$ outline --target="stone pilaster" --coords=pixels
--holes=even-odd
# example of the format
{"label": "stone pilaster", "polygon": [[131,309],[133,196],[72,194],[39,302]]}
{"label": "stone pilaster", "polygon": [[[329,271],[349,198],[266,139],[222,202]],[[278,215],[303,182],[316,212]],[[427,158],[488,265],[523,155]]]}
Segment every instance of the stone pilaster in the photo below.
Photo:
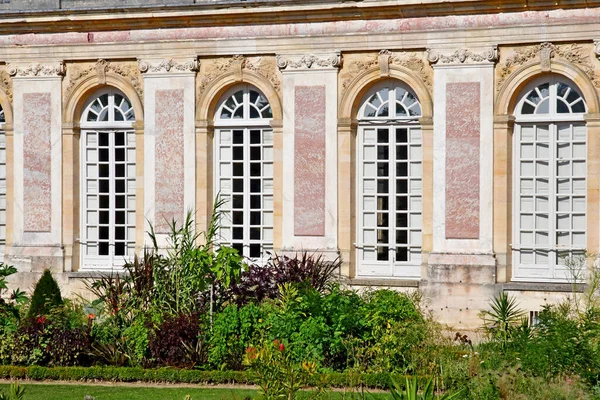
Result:
{"label": "stone pilaster", "polygon": [[493,294],[496,280],[495,260],[492,247],[493,221],[492,205],[493,191],[493,112],[494,64],[497,59],[497,48],[492,47],[473,49],[428,49],[428,59],[434,69],[434,103],[433,202],[433,226],[432,249],[428,257],[426,281],[424,287],[433,309],[444,322],[459,324],[475,324],[478,318],[475,310]]}
{"label": "stone pilaster", "polygon": [[195,93],[195,77],[199,65],[195,57],[172,59],[140,59],[137,64],[144,78],[144,106],[145,112],[144,131],[144,164],[145,168],[144,183],[145,190],[144,215],[147,221],[145,228],[149,228],[148,224],[153,224],[155,232],[164,237],[170,230],[168,224],[175,220],[181,225],[188,210],[194,211],[196,199],[195,109],[194,105]]}
{"label": "stone pilaster", "polygon": [[338,212],[336,183],[337,177],[337,73],[342,61],[339,52],[319,54],[281,54],[277,56],[277,64],[283,75],[283,109],[285,110],[283,124],[283,177],[283,220],[282,247],[284,251],[318,250],[335,256],[337,252],[337,216]]}
{"label": "stone pilaster", "polygon": [[7,261],[23,272],[41,272],[48,267],[54,272],[61,272],[65,269],[62,245],[62,156],[61,105],[61,83],[65,65],[59,60],[40,63],[8,63],[7,71],[13,80],[14,112],[13,155],[13,187],[14,193],[12,204],[13,227],[9,241],[12,245],[9,251]]}

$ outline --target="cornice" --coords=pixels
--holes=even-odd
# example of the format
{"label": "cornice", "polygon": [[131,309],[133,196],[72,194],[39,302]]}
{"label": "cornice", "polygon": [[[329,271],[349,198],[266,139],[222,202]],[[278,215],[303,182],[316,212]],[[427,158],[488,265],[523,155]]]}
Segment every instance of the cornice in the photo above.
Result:
{"label": "cornice", "polygon": [[9,75],[14,78],[52,77],[59,77],[65,75],[65,64],[60,60],[59,62],[53,62],[41,64],[42,63],[22,64],[21,63],[15,64],[7,64],[6,70]]}
{"label": "cornice", "polygon": [[336,50],[336,52],[296,55],[282,55],[280,54],[276,56],[276,62],[279,69],[283,72],[295,71],[299,70],[303,71],[312,70],[336,70],[342,66],[342,57],[340,52]]}
{"label": "cornice", "polygon": [[195,56],[194,58],[182,59],[138,59],[138,67],[141,73],[146,75],[153,74],[185,73],[193,73],[198,71],[199,67],[199,61]]}
{"label": "cornice", "polygon": [[172,6],[165,5],[134,8],[101,8],[70,10],[18,11],[2,10],[0,17],[0,35],[31,33],[74,32],[89,31],[92,25],[94,31],[130,30],[133,25],[138,29],[216,26],[228,26],[275,20],[281,24],[292,23],[406,18],[492,14],[528,11],[545,11],[561,9],[575,9],[600,7],[600,0],[575,0],[568,2],[534,2],[526,0],[512,0],[499,2],[495,0],[412,0],[400,2],[392,0],[351,2],[327,1],[305,1],[299,5],[295,2],[280,1],[275,4],[269,1],[261,1],[223,5],[218,3],[208,2],[200,4]]}
{"label": "cornice", "polygon": [[497,46],[492,46],[488,48],[472,50],[463,48],[453,51],[443,50],[427,49],[427,59],[433,66],[448,65],[475,64],[494,64],[498,59],[498,50]]}

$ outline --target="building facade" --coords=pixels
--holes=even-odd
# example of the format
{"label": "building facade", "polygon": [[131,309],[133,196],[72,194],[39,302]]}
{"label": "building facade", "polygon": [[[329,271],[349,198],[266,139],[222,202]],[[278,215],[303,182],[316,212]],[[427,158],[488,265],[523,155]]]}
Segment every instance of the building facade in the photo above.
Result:
{"label": "building facade", "polygon": [[586,250],[597,253],[600,243],[600,42],[600,2],[462,1],[286,1],[178,0],[146,1],[142,7],[134,0],[5,0],[0,3],[0,248],[5,262],[19,268],[13,284],[28,288],[46,267],[52,270],[67,293],[80,290],[83,278],[121,269],[124,262],[145,247],[150,224],[164,243],[172,220],[182,221],[191,209],[198,230],[206,230],[217,193],[225,202],[226,218],[219,237],[249,259],[259,260],[268,252],[316,251],[344,259],[343,273],[354,287],[377,286],[423,291],[426,303],[442,322],[465,327],[479,326],[477,313],[497,291],[507,291],[519,297],[523,308],[533,311],[570,293],[572,274],[562,257]]}

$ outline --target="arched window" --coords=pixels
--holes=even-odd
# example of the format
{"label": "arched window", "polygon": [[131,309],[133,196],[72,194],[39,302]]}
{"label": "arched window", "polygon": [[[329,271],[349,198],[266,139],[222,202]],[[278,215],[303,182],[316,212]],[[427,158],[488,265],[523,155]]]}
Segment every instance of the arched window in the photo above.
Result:
{"label": "arched window", "polygon": [[516,121],[514,139],[513,174],[514,178],[513,249],[513,279],[535,281],[564,281],[570,278],[563,258],[586,248],[587,134],[584,117],[587,107],[581,94],[574,84],[563,79],[547,77],[540,81],[536,81],[525,88],[516,107],[515,115]]}
{"label": "arched window", "polygon": [[6,137],[4,129],[5,119],[5,112],[0,104],[0,261],[2,261],[2,257],[5,253],[6,237]]}
{"label": "arched window", "polygon": [[422,223],[422,132],[417,120],[421,117],[421,105],[411,89],[398,82],[385,82],[373,88],[365,97],[358,114],[359,124],[357,142],[357,276],[380,276],[410,278],[419,278],[421,269]]}
{"label": "arched window", "polygon": [[135,162],[136,158],[135,135],[132,126],[135,119],[132,103],[121,93],[113,88],[95,93],[86,104],[81,120],[81,222],[82,268],[111,268],[120,266],[134,255],[135,243],[135,193],[136,187]]}
{"label": "arched window", "polygon": [[225,202],[223,208],[227,215],[223,220],[220,233],[221,243],[229,245],[238,250],[241,255],[254,260],[259,260],[265,257],[265,252],[273,250],[273,133],[270,123],[272,116],[272,110],[265,96],[252,86],[238,86],[225,93],[217,109],[215,117],[215,185],[217,191]]}

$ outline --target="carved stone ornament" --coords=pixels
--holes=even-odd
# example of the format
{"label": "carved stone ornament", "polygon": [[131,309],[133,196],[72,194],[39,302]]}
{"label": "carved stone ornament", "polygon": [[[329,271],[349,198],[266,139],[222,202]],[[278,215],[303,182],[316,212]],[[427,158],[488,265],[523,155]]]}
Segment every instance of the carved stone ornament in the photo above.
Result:
{"label": "carved stone ornament", "polygon": [[11,101],[13,100],[13,96],[12,81],[10,78],[9,74],[5,71],[4,70],[0,70],[0,90],[2,90]]}
{"label": "carved stone ornament", "polygon": [[141,98],[143,98],[143,91],[141,75],[138,69],[131,63],[114,63],[103,59],[99,59],[93,64],[87,64],[83,66],[76,64],[69,64],[67,67],[67,75],[64,83],[65,97],[69,98],[76,86],[83,80],[91,76],[96,76],[98,85],[102,85],[106,84],[107,74],[112,73],[128,79],[131,83]]}
{"label": "carved stone ornament", "polygon": [[65,71],[65,66],[63,62],[56,62],[44,64],[37,63],[20,65],[14,64],[7,64],[6,70],[10,76],[15,77],[58,77],[64,75]]}
{"label": "carved stone ornament", "polygon": [[342,64],[342,57],[340,51],[333,52],[335,53],[319,54],[289,55],[277,55],[276,59],[278,68],[283,71],[298,70],[338,69]]}
{"label": "carved stone ornament", "polygon": [[[552,60],[558,57],[580,68],[589,78],[596,87],[600,87],[600,79],[596,75],[595,67],[592,61],[591,50],[582,44],[573,44],[555,45],[549,42],[545,42],[538,45],[519,47],[514,49],[514,54],[498,67],[499,73],[496,86],[498,92],[506,80],[516,69],[528,63],[538,61],[543,72],[550,72]],[[600,44],[595,41],[595,54],[600,56]]]}
{"label": "carved stone ornament", "polygon": [[431,64],[436,65],[469,64],[493,63],[498,60],[498,51],[497,46],[493,46],[493,47],[480,51],[475,52],[468,49],[459,49],[449,54],[441,51],[430,49],[427,50],[427,59]]}
{"label": "carved stone ornament", "polygon": [[229,73],[234,73],[236,80],[243,81],[243,70],[252,71],[260,75],[269,81],[276,92],[281,96],[281,85],[280,74],[274,57],[264,56],[260,56],[246,57],[242,55],[235,55],[228,58],[222,58],[206,60],[201,61],[203,66],[197,88],[198,100],[202,95],[210,84],[220,76]]}
{"label": "carved stone ornament", "polygon": [[431,93],[433,86],[432,77],[433,71],[430,65],[426,62],[424,53],[420,52],[392,52],[388,50],[382,50],[376,55],[374,54],[362,57],[361,59],[352,61],[346,64],[340,75],[342,80],[341,85],[341,94],[343,95],[348,89],[353,80],[361,73],[374,67],[379,65],[380,74],[382,77],[389,76],[390,72],[390,66],[399,66],[408,69],[417,75],[425,85]]}
{"label": "carved stone ornament", "polygon": [[198,71],[199,66],[199,62],[197,58],[193,58],[185,61],[181,60],[168,59],[160,60],[146,60],[138,59],[138,67],[141,73],[166,73],[170,72],[177,73],[194,72]]}

